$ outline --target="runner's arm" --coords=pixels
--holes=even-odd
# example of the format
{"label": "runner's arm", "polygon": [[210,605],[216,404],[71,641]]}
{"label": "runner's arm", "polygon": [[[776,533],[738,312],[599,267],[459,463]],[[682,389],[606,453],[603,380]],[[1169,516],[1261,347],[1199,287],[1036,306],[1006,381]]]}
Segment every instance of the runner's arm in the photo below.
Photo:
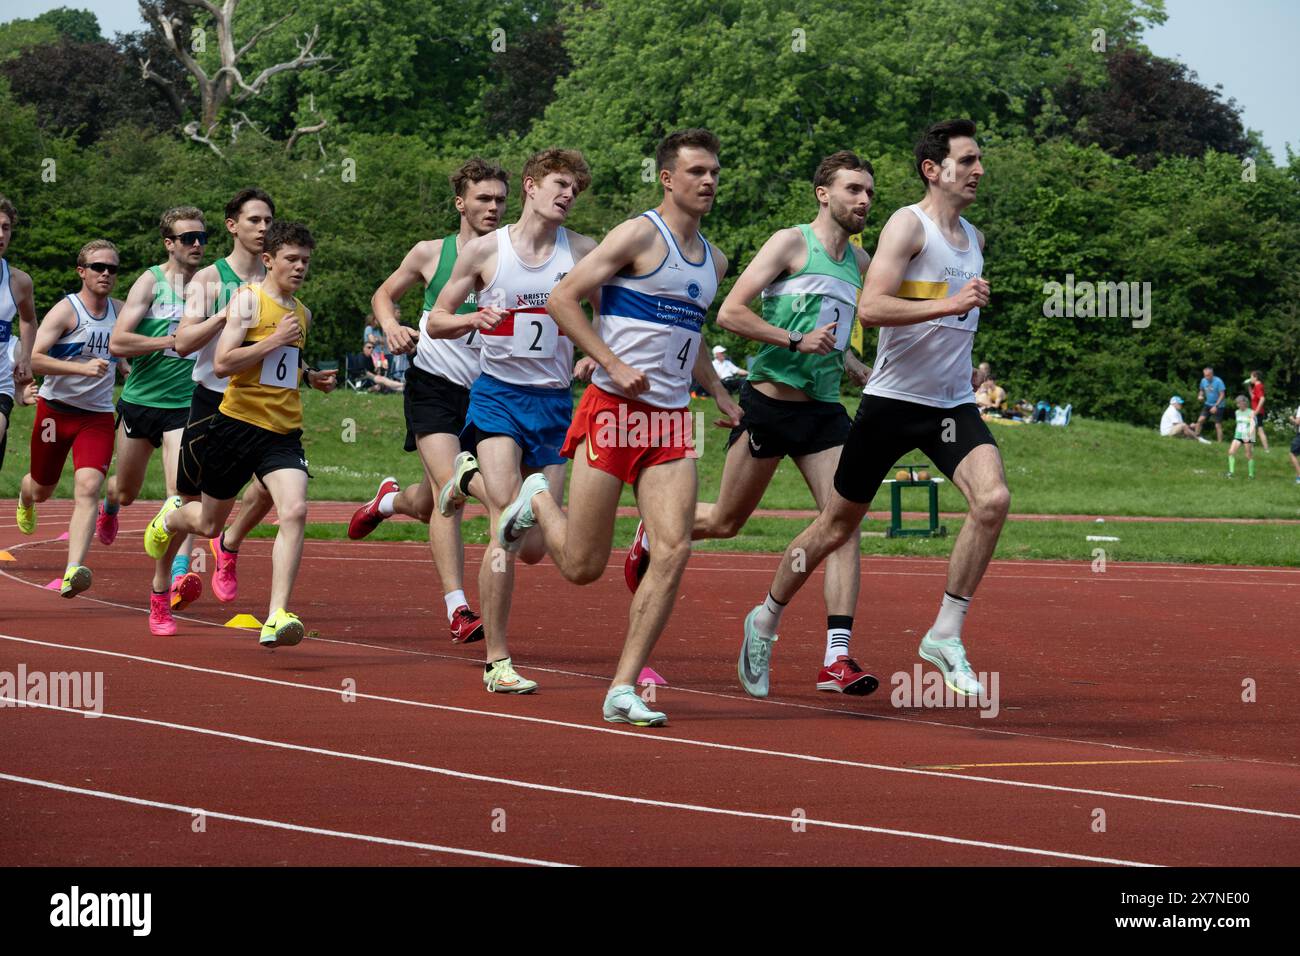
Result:
{"label": "runner's arm", "polygon": [[474,313],[456,314],[455,310],[465,303],[470,294],[483,287],[483,273],[495,268],[496,254],[496,235],[492,233],[477,238],[466,244],[458,257],[451,276],[440,292],[425,324],[425,331],[434,338],[458,338],[474,330],[491,330],[507,315],[501,308],[482,307]]}
{"label": "runner's arm", "polygon": [[220,332],[224,324],[224,313],[213,316],[210,312],[215,302],[218,285],[218,274],[214,266],[208,266],[198,272],[184,291],[185,307],[183,316],[176,333],[174,349],[178,354],[185,356],[202,348]]}
{"label": "runner's arm", "polygon": [[908,264],[924,245],[924,228],[907,208],[896,211],[882,231],[876,253],[870,264],[857,310],[857,317],[864,327],[900,326],[917,324],[945,316],[961,314],[988,302],[988,283],[982,279],[970,280],[956,296],[938,299],[910,300],[898,296]]}
{"label": "runner's arm", "polygon": [[16,392],[21,392],[23,384],[32,381],[31,359],[33,347],[37,333],[37,324],[34,303],[33,283],[29,275],[21,270],[11,268],[10,273],[11,292],[17,305],[20,321],[20,345],[15,372]]}
{"label": "runner's arm", "polygon": [[155,337],[138,334],[134,331],[153,303],[156,286],[156,279],[152,271],[145,271],[132,285],[123,310],[119,313],[110,336],[109,353],[118,358],[139,356],[174,347],[175,337],[171,335]]}
{"label": "runner's arm", "polygon": [[226,309],[217,314],[224,317],[228,313],[231,321],[226,321],[217,345],[213,363],[213,373],[219,377],[228,377],[255,365],[278,347],[299,343],[303,331],[292,312],[280,321],[276,332],[253,344],[243,345],[246,330],[255,324],[258,306],[256,294],[246,288],[241,288],[232,298]]}
{"label": "runner's arm", "polygon": [[431,277],[425,274],[430,265],[437,263],[443,240],[434,240],[419,243],[410,250],[400,265],[381,285],[373,294],[371,300],[372,313],[385,334],[389,348],[395,354],[405,354],[414,350],[419,336],[419,330],[401,324],[398,303],[411,287],[419,283],[427,283]]}
{"label": "runner's arm", "polygon": [[[773,234],[742,273],[719,309],[718,326],[752,340],[780,347],[789,347],[790,331],[770,324],[749,307],[749,303],[760,297],[763,290],[784,275],[788,275],[802,268],[807,258],[807,247],[800,230],[792,227]],[[805,354],[826,354],[833,350],[836,336],[833,324],[805,334],[796,351]]]}
{"label": "runner's arm", "polygon": [[74,362],[50,357],[47,352],[65,334],[76,327],[76,313],[65,297],[51,309],[40,324],[32,345],[31,359],[33,372],[40,375],[87,375],[94,370],[93,377],[100,377],[109,366],[104,359],[94,359],[88,362]]}

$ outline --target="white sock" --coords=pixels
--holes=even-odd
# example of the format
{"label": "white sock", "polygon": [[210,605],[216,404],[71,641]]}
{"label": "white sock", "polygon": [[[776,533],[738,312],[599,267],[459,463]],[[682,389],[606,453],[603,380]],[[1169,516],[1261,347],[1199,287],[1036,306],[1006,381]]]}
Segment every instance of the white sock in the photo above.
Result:
{"label": "white sock", "polygon": [[936,640],[940,640],[955,637],[960,638],[963,623],[970,604],[971,598],[957,597],[945,591],[940,610],[931,631],[931,637]]}
{"label": "white sock", "polygon": [[827,643],[824,658],[824,666],[829,666],[835,662],[840,655],[848,656],[852,622],[852,616],[828,616]]}
{"label": "white sock", "polygon": [[769,592],[754,619],[754,627],[761,636],[771,636],[775,634],[779,626],[782,613],[787,606],[776,601]]}
{"label": "white sock", "polygon": [[394,514],[394,503],[398,493],[391,492],[384,495],[380,500],[378,506],[378,513],[384,516],[390,516]]}
{"label": "white sock", "polygon": [[463,606],[467,606],[468,603],[463,589],[458,589],[444,595],[448,620],[452,621],[456,610]]}

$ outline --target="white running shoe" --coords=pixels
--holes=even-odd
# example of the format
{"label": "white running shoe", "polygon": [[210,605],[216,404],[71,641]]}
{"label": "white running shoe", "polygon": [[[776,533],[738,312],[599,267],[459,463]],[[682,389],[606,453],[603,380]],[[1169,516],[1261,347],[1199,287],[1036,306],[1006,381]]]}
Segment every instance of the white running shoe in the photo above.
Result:
{"label": "white running shoe", "polygon": [[941,640],[933,639],[928,630],[917,651],[922,658],[938,667],[943,675],[945,683],[954,692],[973,697],[982,697],[985,692],[967,660],[965,650],[960,637],[955,637]]}

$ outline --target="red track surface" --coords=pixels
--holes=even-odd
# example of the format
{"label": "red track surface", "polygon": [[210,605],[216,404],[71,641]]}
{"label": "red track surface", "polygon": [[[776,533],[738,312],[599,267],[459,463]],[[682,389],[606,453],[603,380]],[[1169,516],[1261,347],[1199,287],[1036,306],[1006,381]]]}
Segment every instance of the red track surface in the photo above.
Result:
{"label": "red track surface", "polygon": [[[238,611],[264,616],[271,541],[248,541],[241,559],[241,601],[222,607],[208,594],[188,611],[175,638],[151,637],[145,621],[148,568],[138,537],[153,509],[129,508],[117,545],[91,548],[94,589],[70,602],[40,587],[62,572],[67,505],[43,505],[37,536],[22,540],[3,504],[0,541],[18,560],[0,563],[0,672],[103,671],[105,716],[94,719],[47,708],[0,708],[0,859],[12,864],[475,864],[518,861],[578,864],[989,864],[1296,865],[1300,860],[1300,706],[1295,703],[1295,615],[1300,570],[1113,564],[1096,575],[1088,562],[995,562],[974,604],[965,633],[976,669],[1000,673],[1000,712],[892,707],[890,674],[910,670],[944,581],[940,560],[866,558],[853,650],[883,687],[866,700],[815,692],[825,622],[817,585],[791,605],[775,655],[772,699],[752,700],[739,691],[734,670],[741,616],[762,594],[776,560],[772,555],[696,554],[675,613],[651,663],[671,684],[657,693],[672,722],[660,730],[619,729],[600,720],[599,705],[621,643],[629,598],[616,567],[587,589],[565,584],[549,564],[520,568],[511,633],[515,661],[542,689],[522,699],[483,693],[479,649],[447,642],[437,579],[422,544],[308,542],[294,607],[319,635],[290,650],[263,651],[252,632],[219,626]],[[1241,701],[1244,679],[1255,681],[1258,702]],[[1094,832],[1095,810],[1105,811],[1105,832]],[[482,551],[469,554],[471,581]]]}

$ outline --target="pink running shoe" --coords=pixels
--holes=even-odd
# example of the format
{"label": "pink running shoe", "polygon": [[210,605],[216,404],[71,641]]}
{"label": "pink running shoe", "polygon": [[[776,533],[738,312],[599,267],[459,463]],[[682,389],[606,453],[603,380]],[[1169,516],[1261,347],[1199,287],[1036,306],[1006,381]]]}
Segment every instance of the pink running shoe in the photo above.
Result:
{"label": "pink running shoe", "polygon": [[214,594],[222,603],[229,603],[237,598],[237,586],[236,565],[238,553],[225,550],[222,535],[209,541],[215,565],[211,581],[211,587]]}
{"label": "pink running shoe", "polygon": [[98,515],[96,523],[96,531],[98,539],[104,546],[111,546],[117,537],[119,528],[119,517],[118,513],[110,514],[105,511],[104,501],[100,500]]}
{"label": "pink running shoe", "polygon": [[152,634],[158,636],[167,636],[174,635],[177,630],[169,604],[169,596],[166,592],[161,594],[150,592],[150,604],[149,625]]}

